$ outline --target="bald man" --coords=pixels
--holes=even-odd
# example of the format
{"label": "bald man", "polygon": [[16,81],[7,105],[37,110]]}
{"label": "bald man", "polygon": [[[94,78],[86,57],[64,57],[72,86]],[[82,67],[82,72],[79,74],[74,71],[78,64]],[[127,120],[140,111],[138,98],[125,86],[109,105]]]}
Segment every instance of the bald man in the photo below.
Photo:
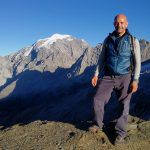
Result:
{"label": "bald man", "polygon": [[129,106],[132,93],[136,92],[138,88],[138,84],[141,66],[140,49],[139,41],[130,34],[127,28],[128,24],[127,17],[123,14],[118,14],[114,19],[114,24],[115,30],[111,33],[108,36],[104,41],[101,54],[98,61],[96,70],[94,75],[92,79],[92,85],[97,89],[96,93],[94,97],[94,107],[95,121],[98,126],[94,126],[95,130],[103,128],[103,124],[104,108],[105,104],[109,101],[112,92],[115,91],[121,110],[120,115],[117,119],[116,125],[115,127],[117,136],[114,144],[119,144],[124,142],[124,138],[126,137],[127,119],[129,111]]}

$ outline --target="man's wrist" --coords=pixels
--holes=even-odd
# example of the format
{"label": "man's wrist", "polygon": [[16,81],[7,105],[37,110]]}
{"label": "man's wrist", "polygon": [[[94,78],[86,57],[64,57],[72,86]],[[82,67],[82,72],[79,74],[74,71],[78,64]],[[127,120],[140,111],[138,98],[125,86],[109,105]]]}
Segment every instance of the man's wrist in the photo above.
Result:
{"label": "man's wrist", "polygon": [[139,80],[137,79],[134,79],[132,80],[136,82],[139,83]]}
{"label": "man's wrist", "polygon": [[94,74],[93,78],[94,77],[98,77],[98,74]]}
{"label": "man's wrist", "polygon": [[99,78],[97,77],[99,76],[95,75],[92,77]]}

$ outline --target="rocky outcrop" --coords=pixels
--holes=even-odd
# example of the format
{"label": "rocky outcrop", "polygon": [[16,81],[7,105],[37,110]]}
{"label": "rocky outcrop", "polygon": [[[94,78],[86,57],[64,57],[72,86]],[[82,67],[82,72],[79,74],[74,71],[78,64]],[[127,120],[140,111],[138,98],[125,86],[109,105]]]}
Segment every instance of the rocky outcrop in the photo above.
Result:
{"label": "rocky outcrop", "polygon": [[20,124],[15,125],[10,128],[5,129],[1,128],[0,133],[0,148],[3,149],[11,150],[20,149],[48,149],[59,150],[57,149],[66,150],[89,150],[93,149],[98,150],[127,150],[125,149],[131,150],[140,149],[144,150],[148,150],[149,148],[150,132],[150,122],[145,122],[139,121],[139,119],[132,117],[130,119],[132,124],[128,124],[133,126],[133,121],[135,126],[138,128],[132,128],[128,129],[128,135],[125,140],[125,144],[120,144],[122,145],[114,146],[110,141],[110,136],[109,138],[106,134],[106,130],[105,132],[100,131],[96,133],[91,133],[93,132],[88,131],[88,126],[91,125],[87,122],[83,122],[79,124],[76,126],[72,124],[59,122],[47,121],[41,121],[39,120],[26,125]]}

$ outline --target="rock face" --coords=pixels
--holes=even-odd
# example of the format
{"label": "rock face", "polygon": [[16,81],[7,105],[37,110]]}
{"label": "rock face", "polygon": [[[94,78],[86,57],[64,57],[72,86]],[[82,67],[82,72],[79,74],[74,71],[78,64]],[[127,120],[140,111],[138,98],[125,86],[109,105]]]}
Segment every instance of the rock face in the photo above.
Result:
{"label": "rock face", "polygon": [[[1,70],[1,81],[1,85],[3,85],[6,81],[6,79],[16,76],[21,73],[27,70],[36,70],[43,73],[44,72],[48,71],[52,73],[53,73],[59,68],[70,68],[80,57],[80,61],[84,64],[82,64],[80,69],[80,73],[83,72],[83,71],[88,64],[90,60],[88,60],[91,51],[91,47],[88,43],[83,40],[77,39],[69,35],[64,35],[54,34],[53,36],[48,38],[39,40],[34,44],[32,46],[26,47],[22,49],[18,52],[8,56],[0,58],[0,64],[3,69],[4,70]],[[82,57],[84,57],[84,60],[82,61]]]}
{"label": "rock face", "polygon": [[[56,34],[49,38],[39,40],[34,44],[32,46],[21,49],[19,52],[5,57],[0,60],[2,69],[1,72],[1,80],[2,90],[0,94],[1,99],[2,98],[9,96],[3,93],[8,89],[9,93],[8,93],[11,97],[15,95],[26,95],[30,93],[39,92],[44,90],[48,88],[54,91],[54,86],[56,87],[66,83],[68,79],[69,80],[73,78],[77,75],[81,75],[84,71],[87,66],[91,63],[90,60],[92,49],[88,43],[83,40],[77,39],[71,36],[67,35],[62,35]],[[19,85],[19,89],[12,93],[11,85],[18,86],[15,84],[19,84],[21,78],[21,88]]]}
{"label": "rock face", "polygon": [[[56,34],[51,37],[44,39],[39,40],[34,44],[32,46],[21,49],[20,51],[14,54],[1,58],[0,63],[3,69],[5,70],[1,70],[1,79],[0,95],[1,103],[0,107],[1,111],[1,122],[7,123],[19,121],[25,121],[30,120],[37,118],[46,119],[47,117],[52,120],[68,118],[68,114],[73,117],[71,120],[76,116],[78,119],[81,109],[77,110],[78,115],[71,115],[72,110],[78,105],[84,106],[84,101],[86,101],[86,97],[91,89],[89,81],[90,78],[93,73],[93,68],[96,63],[97,59],[97,52],[99,52],[98,48],[93,49],[87,42],[83,40],[77,39],[69,35],[62,35]],[[11,113],[10,113],[5,109],[13,105]],[[7,116],[11,116],[9,122],[4,114],[7,112]],[[44,113],[37,113],[40,106],[44,107],[40,110]],[[35,114],[30,112],[34,109],[33,106],[35,107]],[[15,114],[20,111],[21,111],[23,115]],[[51,114],[51,118],[47,116],[47,112]],[[29,118],[28,113],[32,114]],[[27,115],[25,118],[22,116]],[[15,118],[11,115],[15,115]]]}
{"label": "rock face", "polygon": [[141,57],[142,61],[145,61],[149,59],[150,57],[150,42],[146,41],[143,39],[138,42],[140,42],[141,52]]}

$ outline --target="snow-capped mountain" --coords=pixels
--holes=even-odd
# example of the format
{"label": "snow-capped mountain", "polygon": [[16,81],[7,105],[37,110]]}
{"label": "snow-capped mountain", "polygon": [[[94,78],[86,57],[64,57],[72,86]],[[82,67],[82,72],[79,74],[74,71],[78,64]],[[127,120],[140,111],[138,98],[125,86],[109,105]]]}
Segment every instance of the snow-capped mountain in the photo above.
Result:
{"label": "snow-capped mountain", "polygon": [[[37,93],[44,90],[48,88],[51,92],[52,91],[60,86],[64,85],[66,86],[72,82],[68,82],[68,81],[76,78],[76,76],[80,76],[85,70],[89,66],[96,63],[96,55],[93,51],[93,49],[86,41],[82,39],[78,39],[69,35],[65,35],[55,34],[50,37],[43,39],[39,40],[32,45],[24,48],[20,50],[16,53],[9,55],[0,60],[0,63],[3,69],[0,72],[0,78],[1,78],[0,82],[1,88],[0,97],[1,99],[7,97],[13,97],[19,95],[24,95],[23,97],[32,93]],[[20,76],[22,80],[21,82],[22,86],[18,89],[14,90],[14,88],[19,82]],[[85,75],[87,76],[91,74],[92,72]],[[93,60],[92,61],[92,57],[95,57]],[[85,80],[86,76],[84,79]]]}
{"label": "snow-capped mountain", "polygon": [[51,36],[51,37],[43,39],[38,40],[36,45],[41,45],[37,48],[43,47],[47,47],[46,48],[50,47],[53,43],[59,40],[61,40],[72,41],[73,39],[74,38],[69,35],[54,34],[54,35]]}
{"label": "snow-capped mountain", "polygon": [[[34,43],[33,45],[23,48],[17,52],[12,54],[5,57],[4,57],[7,63],[7,66],[3,66],[8,73],[3,74],[1,70],[1,78],[0,85],[4,84],[6,82],[7,78],[10,78],[17,75],[22,72],[29,69],[30,70],[37,70],[42,72],[44,71],[48,71],[53,72],[59,67],[67,68],[71,67],[74,62],[85,52],[85,55],[89,55],[84,59],[89,59],[90,55],[91,51],[88,50],[88,54],[87,53],[87,49],[92,49],[92,47],[84,40],[78,39],[70,35],[67,35],[55,34],[50,37],[43,39],[41,39]],[[82,62],[88,64],[90,60],[86,60]],[[83,65],[80,70],[81,72],[84,70]]]}
{"label": "snow-capped mountain", "polygon": [[26,47],[22,49],[17,53],[13,54],[14,55],[16,56],[14,57],[19,57],[17,56],[22,55],[26,57],[30,55],[32,51],[34,51],[38,52],[40,50],[45,48],[46,49],[51,49],[51,48],[56,42],[59,43],[64,42],[62,43],[66,42],[69,42],[75,40],[82,42],[86,45],[90,45],[84,40],[76,39],[77,38],[70,36],[72,35],[67,35],[57,34],[57,33],[55,34],[50,37],[42,39],[37,40],[37,42],[35,42],[32,46]]}

